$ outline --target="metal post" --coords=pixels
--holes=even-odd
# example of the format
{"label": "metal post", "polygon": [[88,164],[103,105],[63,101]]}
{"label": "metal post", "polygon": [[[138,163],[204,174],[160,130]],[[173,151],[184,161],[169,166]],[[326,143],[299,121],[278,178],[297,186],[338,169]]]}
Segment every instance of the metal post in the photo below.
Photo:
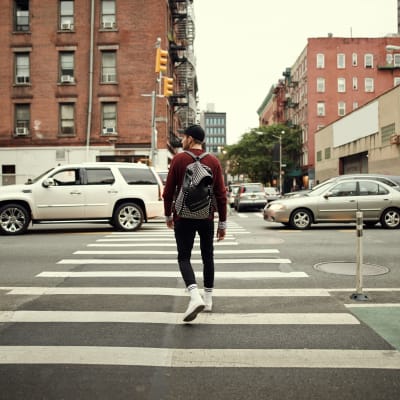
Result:
{"label": "metal post", "polygon": [[283,131],[279,137],[279,183],[280,193],[282,196],[282,137]]}
{"label": "metal post", "polygon": [[360,301],[364,301],[368,300],[368,296],[363,293],[362,271],[363,257],[362,238],[363,234],[363,213],[360,211],[356,211],[356,221],[357,243],[357,254],[356,259],[357,257],[356,270],[356,293],[353,293],[350,297],[351,299]]}
{"label": "metal post", "polygon": [[155,111],[156,93],[155,91],[152,91],[151,97],[152,95],[151,104],[152,104],[151,109],[151,144],[150,157],[151,165],[153,165],[154,167],[155,161],[155,154],[156,150],[155,150],[157,145],[156,140],[157,140],[156,135],[155,115]]}

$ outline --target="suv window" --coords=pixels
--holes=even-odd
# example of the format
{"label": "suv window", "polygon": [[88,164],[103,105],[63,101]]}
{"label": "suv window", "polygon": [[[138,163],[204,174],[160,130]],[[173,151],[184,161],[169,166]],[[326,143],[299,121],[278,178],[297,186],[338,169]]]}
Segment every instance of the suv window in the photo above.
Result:
{"label": "suv window", "polygon": [[156,178],[153,174],[150,169],[130,168],[118,168],[121,174],[125,180],[129,185],[144,185],[142,184],[157,185],[158,183]]}
{"label": "suv window", "polygon": [[242,193],[256,193],[263,192],[263,187],[260,185],[244,185],[242,188]]}
{"label": "suv window", "polygon": [[110,169],[88,169],[90,168],[86,169],[87,180],[87,184],[90,185],[95,185],[112,184],[116,181]]}
{"label": "suv window", "polygon": [[79,169],[73,168],[75,169],[66,169],[62,170],[51,176],[53,179],[56,186],[80,185],[81,183],[80,178]]}

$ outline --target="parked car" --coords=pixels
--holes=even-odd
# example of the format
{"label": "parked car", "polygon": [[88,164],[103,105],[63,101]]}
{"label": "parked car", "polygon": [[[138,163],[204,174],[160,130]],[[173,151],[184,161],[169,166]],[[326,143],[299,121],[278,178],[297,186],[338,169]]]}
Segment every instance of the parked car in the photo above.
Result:
{"label": "parked car", "polygon": [[351,179],[357,178],[360,179],[371,179],[379,181],[385,183],[390,186],[399,191],[400,191],[400,176],[389,175],[381,174],[345,174],[334,177],[330,178],[318,184],[311,189],[307,189],[285,193],[283,197],[285,198],[292,197],[297,197],[302,196],[312,191],[332,182]]}
{"label": "parked car", "polygon": [[265,193],[263,185],[260,183],[244,183],[239,186],[237,195],[235,197],[235,201],[234,205],[235,209],[239,212],[247,208],[256,208],[260,209],[264,208],[267,203],[267,199]]}
{"label": "parked car", "polygon": [[10,235],[21,234],[27,230],[30,223],[36,224],[50,222],[97,222],[102,221],[107,222],[119,230],[134,231],[140,228],[143,222],[155,217],[163,217],[163,204],[161,196],[162,184],[159,177],[152,168],[140,163],[103,163],[99,162],[59,166],[48,171],[23,185],[12,185],[0,187],[0,233]]}
{"label": "parked car", "polygon": [[266,196],[268,202],[270,202],[278,199],[282,197],[281,196],[278,189],[275,187],[265,187],[264,189]]}
{"label": "parked car", "polygon": [[167,176],[168,174],[168,170],[164,171],[157,171],[157,173],[159,176],[161,180],[163,185],[167,184],[166,183]]}
{"label": "parked car", "polygon": [[400,227],[400,192],[387,184],[379,181],[360,178],[355,178],[335,181],[316,187],[310,192],[298,197],[282,198],[267,205],[264,209],[264,219],[268,221],[279,222],[297,229],[308,229],[313,223],[326,222],[354,222],[358,211],[362,211],[364,223],[368,226],[372,226],[380,222],[384,228],[394,229]]}
{"label": "parked car", "polygon": [[238,184],[231,184],[229,187],[228,198],[228,202],[231,208],[235,207],[234,206],[235,198],[238,192],[240,185]]}

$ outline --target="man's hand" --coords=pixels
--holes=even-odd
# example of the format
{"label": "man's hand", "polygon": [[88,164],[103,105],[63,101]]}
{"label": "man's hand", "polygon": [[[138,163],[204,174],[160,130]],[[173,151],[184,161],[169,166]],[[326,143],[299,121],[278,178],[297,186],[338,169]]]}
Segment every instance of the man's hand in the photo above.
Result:
{"label": "man's hand", "polygon": [[167,220],[166,223],[166,224],[169,229],[173,229],[174,227],[174,222],[171,218],[171,220]]}
{"label": "man's hand", "polygon": [[226,232],[226,229],[222,229],[218,228],[217,231],[217,241],[219,241],[224,240]]}

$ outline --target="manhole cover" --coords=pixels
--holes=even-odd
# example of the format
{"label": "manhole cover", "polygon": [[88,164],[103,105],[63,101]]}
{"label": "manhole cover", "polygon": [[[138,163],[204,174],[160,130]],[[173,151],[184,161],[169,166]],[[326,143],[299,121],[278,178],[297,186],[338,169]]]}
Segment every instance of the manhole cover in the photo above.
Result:
{"label": "manhole cover", "polygon": [[[325,272],[334,274],[347,275],[356,275],[356,263],[350,262],[343,262],[340,261],[336,262],[329,262],[321,263],[314,265],[314,269]],[[389,268],[383,266],[363,263],[361,270],[362,275],[380,275],[385,274],[389,272]]]}

